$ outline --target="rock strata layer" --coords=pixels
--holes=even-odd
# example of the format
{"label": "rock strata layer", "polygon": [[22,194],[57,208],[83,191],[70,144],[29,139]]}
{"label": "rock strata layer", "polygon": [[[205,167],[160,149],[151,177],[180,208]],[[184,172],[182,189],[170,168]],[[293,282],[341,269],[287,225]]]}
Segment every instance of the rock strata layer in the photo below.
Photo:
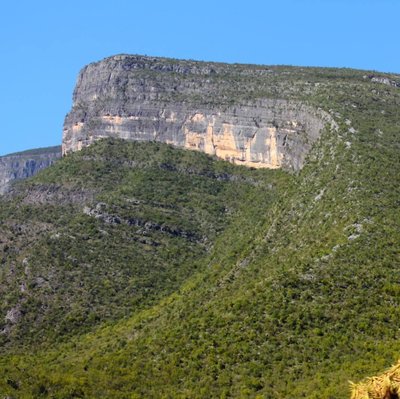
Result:
{"label": "rock strata layer", "polygon": [[11,182],[15,180],[27,178],[33,176],[41,170],[51,165],[56,160],[61,157],[61,146],[56,146],[54,147],[43,148],[35,150],[31,150],[24,152],[12,154],[0,157],[0,194],[4,194],[7,190]]}
{"label": "rock strata layer", "polygon": [[[87,66],[80,72],[73,97],[73,108],[65,119],[62,149],[64,155],[79,150],[101,138],[112,137],[142,141],[158,141],[204,152],[235,163],[258,168],[284,168],[297,170],[301,168],[308,152],[326,124],[332,122],[328,114],[296,101],[273,98],[250,98],[246,82],[255,72],[242,66],[240,70],[234,65],[171,60],[138,56],[120,55]],[[237,96],[229,95],[229,86],[239,78],[244,82],[237,85]]]}

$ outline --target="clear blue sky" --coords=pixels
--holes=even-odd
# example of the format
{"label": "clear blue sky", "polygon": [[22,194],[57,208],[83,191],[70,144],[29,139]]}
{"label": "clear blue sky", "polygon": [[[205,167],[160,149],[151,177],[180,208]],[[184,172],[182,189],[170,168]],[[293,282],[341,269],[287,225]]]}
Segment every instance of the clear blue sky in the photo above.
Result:
{"label": "clear blue sky", "polygon": [[0,91],[1,95],[0,114],[0,155],[25,149],[60,144],[63,120],[71,105],[71,99],[77,73],[86,64],[117,53],[128,53],[191,59],[249,63],[347,67],[400,73],[400,0],[220,0],[179,1],[175,0],[112,0],[70,0],[66,1],[30,0],[2,0],[0,15]]}

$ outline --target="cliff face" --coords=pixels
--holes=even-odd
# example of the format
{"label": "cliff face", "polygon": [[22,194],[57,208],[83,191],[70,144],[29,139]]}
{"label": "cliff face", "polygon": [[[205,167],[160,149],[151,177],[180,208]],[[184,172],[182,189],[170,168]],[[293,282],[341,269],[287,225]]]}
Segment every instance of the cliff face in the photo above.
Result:
{"label": "cliff face", "polygon": [[10,184],[13,180],[31,177],[41,170],[51,165],[56,160],[61,157],[61,147],[57,146],[53,147],[43,148],[4,156],[0,157],[0,195],[5,193]]}
{"label": "cliff face", "polygon": [[80,72],[74,93],[72,110],[66,117],[63,134],[63,154],[78,150],[98,139],[109,136],[141,141],[159,141],[190,149],[199,150],[235,163],[255,167],[301,169],[307,153],[325,125],[332,122],[328,114],[299,102],[280,98],[267,98],[263,92],[255,93],[254,81],[268,82],[269,70],[261,67],[255,69],[245,66],[170,60],[137,56],[126,56],[122,55],[109,58],[87,66]]}

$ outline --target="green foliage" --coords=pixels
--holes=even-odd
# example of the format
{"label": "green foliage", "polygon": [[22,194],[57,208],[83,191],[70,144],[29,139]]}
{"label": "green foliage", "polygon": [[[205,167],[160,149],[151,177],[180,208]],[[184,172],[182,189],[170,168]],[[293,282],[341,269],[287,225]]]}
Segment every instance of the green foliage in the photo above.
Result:
{"label": "green foliage", "polygon": [[349,396],[348,380],[357,380],[385,368],[395,361],[400,350],[399,231],[400,164],[399,160],[400,90],[368,82],[360,71],[275,67],[271,79],[283,89],[282,96],[307,97],[307,101],[330,112],[339,124],[338,132],[326,130],[310,154],[305,168],[296,176],[280,171],[255,171],[233,166],[195,152],[187,152],[157,143],[141,144],[107,140],[67,157],[28,182],[21,183],[15,195],[0,203],[2,259],[0,301],[2,312],[21,306],[22,321],[11,326],[8,321],[0,363],[0,392],[12,397],[84,398],[344,398]]}
{"label": "green foliage", "polygon": [[15,195],[1,204],[2,230],[3,241],[12,243],[12,250],[4,251],[0,291],[3,298],[0,307],[4,315],[11,309],[15,309],[19,320],[15,323],[3,319],[1,327],[8,332],[0,337],[4,345],[49,344],[69,336],[86,331],[94,325],[128,316],[173,292],[193,273],[205,267],[203,260],[208,254],[218,235],[222,233],[250,194],[273,198],[274,189],[265,190],[264,178],[269,172],[256,172],[211,159],[203,154],[174,149],[166,145],[151,143],[146,144],[107,140],[62,160],[33,179],[20,184]]}

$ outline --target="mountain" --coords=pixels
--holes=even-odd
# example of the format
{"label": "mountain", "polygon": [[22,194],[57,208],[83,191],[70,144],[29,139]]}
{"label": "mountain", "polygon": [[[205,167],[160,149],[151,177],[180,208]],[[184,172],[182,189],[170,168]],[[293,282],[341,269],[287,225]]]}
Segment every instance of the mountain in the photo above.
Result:
{"label": "mountain", "polygon": [[54,147],[42,148],[6,155],[0,157],[0,195],[5,193],[13,180],[27,178],[33,176],[41,170],[51,165],[56,160],[61,157],[61,146],[56,146]]}
{"label": "mountain", "polygon": [[[86,141],[81,134],[97,119],[89,96],[75,135],[64,130],[64,158],[35,176],[17,183],[0,199],[0,331],[0,393],[10,398],[349,398],[350,383],[381,372],[397,360],[400,347],[398,323],[400,313],[399,200],[400,196],[399,117],[400,94],[397,75],[342,69],[250,66],[153,59],[146,71],[142,92],[152,92],[154,78],[165,94],[170,81],[201,88],[208,77],[215,90],[208,101],[215,101],[215,114],[222,112],[216,100],[228,97],[238,109],[251,104],[288,104],[323,116],[323,124],[307,139],[306,121],[300,130],[287,132],[289,145],[276,148],[282,163],[258,168],[261,159],[249,154],[254,167],[245,167],[232,156],[227,163],[219,152],[187,151],[179,141],[139,140],[135,128],[118,130],[111,104],[122,94],[118,85],[101,89],[105,81],[100,73],[92,102],[101,101],[115,120]],[[206,94],[197,97],[192,90],[182,101],[188,116],[198,112]],[[148,102],[143,98],[143,113],[121,110],[121,119],[136,115],[146,133]],[[278,143],[290,115],[284,111],[275,126]],[[259,125],[271,136],[272,121],[268,115]],[[77,101],[65,122],[75,124]],[[238,142],[246,137],[247,124],[237,131]],[[164,105],[175,112],[176,99]],[[298,153],[291,149],[295,142],[302,147]],[[163,125],[162,115],[153,121]]]}

